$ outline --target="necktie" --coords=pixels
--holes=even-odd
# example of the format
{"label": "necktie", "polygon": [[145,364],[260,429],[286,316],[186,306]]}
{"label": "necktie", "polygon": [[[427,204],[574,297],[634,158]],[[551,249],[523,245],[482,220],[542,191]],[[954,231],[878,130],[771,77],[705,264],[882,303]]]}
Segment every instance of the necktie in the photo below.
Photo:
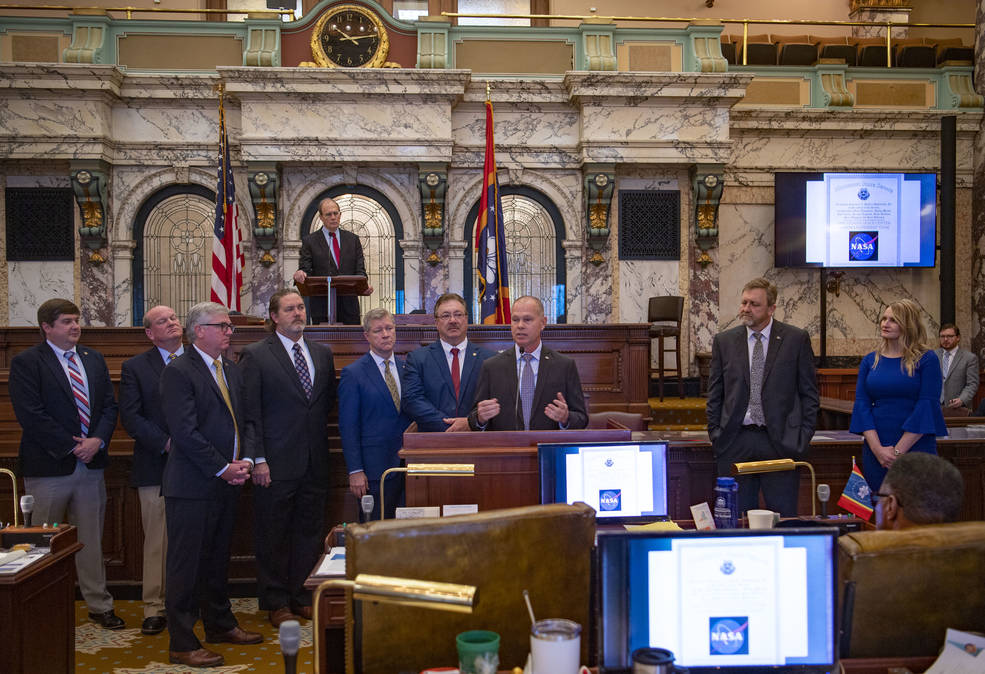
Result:
{"label": "necktie", "polygon": [[217,383],[224,401],[228,408],[234,423],[234,430],[236,438],[236,444],[234,447],[233,460],[236,460],[237,456],[236,448],[238,447],[239,441],[238,426],[227,385],[224,376],[221,359],[215,359],[213,363],[216,369]]}
{"label": "necktie", "polygon": [[451,372],[451,376],[456,398],[458,400],[460,393],[460,373],[459,350],[456,346],[450,349],[452,355]]}
{"label": "necktie", "polygon": [[90,405],[84,380],[80,369],[75,357],[75,352],[69,351],[64,353],[69,369],[69,375],[71,387],[80,418],[82,435],[87,436],[89,428],[90,418]]}
{"label": "necktie", "polygon": [[399,413],[400,409],[400,394],[397,387],[391,367],[391,362],[389,359],[385,361],[385,369],[384,378],[397,412]]}
{"label": "necktie", "polygon": [[[942,372],[942,379],[945,380],[947,379],[948,371],[950,363],[951,355],[950,351],[944,351],[943,355]],[[942,391],[940,399],[941,405],[945,402],[943,391]]]}
{"label": "necktie", "polygon": [[293,347],[294,364],[306,397],[310,399],[312,391],[312,384],[309,369],[300,345],[296,343]]}
{"label": "necktie", "polygon": [[168,363],[172,362],[174,360],[178,357],[176,353],[169,353],[169,355],[167,359]]}
{"label": "necktie", "polygon": [[341,262],[339,241],[338,240],[337,234],[334,232],[330,234],[332,242],[332,246],[335,258],[336,266],[339,267]]}
{"label": "necktie", "polygon": [[756,425],[766,425],[762,405],[762,386],[765,360],[762,340],[763,336],[761,332],[753,332],[756,341],[753,352],[750,374],[750,385],[749,410],[751,422]]}
{"label": "necktie", "polygon": [[525,353],[520,356],[523,363],[520,380],[520,396],[521,400],[524,425],[525,430],[529,430],[535,387],[534,375],[531,364],[532,354]]}

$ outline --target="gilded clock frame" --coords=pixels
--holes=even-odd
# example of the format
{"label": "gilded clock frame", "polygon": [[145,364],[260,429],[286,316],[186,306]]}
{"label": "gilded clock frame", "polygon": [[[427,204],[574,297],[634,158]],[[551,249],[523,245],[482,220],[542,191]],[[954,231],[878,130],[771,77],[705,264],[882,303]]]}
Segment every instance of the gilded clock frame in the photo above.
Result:
{"label": "gilded clock frame", "polygon": [[310,43],[312,55],[316,64],[321,67],[338,68],[344,67],[331,60],[325,52],[321,40],[323,32],[330,18],[342,12],[348,11],[357,13],[367,18],[375,25],[380,41],[376,52],[370,60],[357,68],[378,68],[384,64],[389,51],[389,37],[383,22],[376,13],[362,6],[349,4],[330,7],[318,20],[314,27]]}

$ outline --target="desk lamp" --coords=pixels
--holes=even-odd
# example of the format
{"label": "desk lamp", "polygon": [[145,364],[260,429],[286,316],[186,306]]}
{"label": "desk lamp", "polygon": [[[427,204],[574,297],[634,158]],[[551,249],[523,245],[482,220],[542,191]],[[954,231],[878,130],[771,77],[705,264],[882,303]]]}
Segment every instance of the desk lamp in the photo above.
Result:
{"label": "desk lamp", "polygon": [[388,469],[382,474],[380,482],[380,520],[384,519],[385,515],[384,505],[385,501],[384,483],[388,474],[395,472],[405,472],[409,475],[424,477],[451,476],[475,476],[474,464],[465,464],[415,463],[408,464],[404,467],[396,467]]}
{"label": "desk lamp", "polygon": [[16,478],[15,474],[8,469],[0,468],[0,473],[8,475],[10,477],[12,484],[13,501],[14,523],[15,528],[19,524],[18,517],[18,506],[19,502]]}
{"label": "desk lamp", "polygon": [[810,463],[803,461],[796,461],[792,459],[771,460],[733,463],[732,475],[737,476],[794,470],[800,466],[806,467],[810,470],[812,488],[811,495],[812,517],[816,517],[816,505],[815,501],[816,487],[815,471]]}
{"label": "desk lamp", "polygon": [[[385,603],[471,614],[478,600],[478,590],[475,586],[365,574],[358,574],[354,580],[334,579],[322,582],[315,592],[313,599],[313,631],[315,666],[316,674],[320,671],[321,664],[320,643],[324,638],[320,620],[322,595],[326,590],[341,587],[351,592],[351,600],[369,600]],[[346,652],[346,671],[353,671],[352,653]]]}

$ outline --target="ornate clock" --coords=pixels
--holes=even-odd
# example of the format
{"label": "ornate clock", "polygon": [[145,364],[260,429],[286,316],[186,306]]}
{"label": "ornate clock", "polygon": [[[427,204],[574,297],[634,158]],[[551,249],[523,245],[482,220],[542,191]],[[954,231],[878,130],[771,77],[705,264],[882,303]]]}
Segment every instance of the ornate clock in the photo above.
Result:
{"label": "ornate clock", "polygon": [[331,8],[319,19],[314,28],[311,40],[312,55],[317,65],[324,67],[383,67],[389,49],[389,39],[383,23],[375,13],[364,7],[356,5],[340,5]]}

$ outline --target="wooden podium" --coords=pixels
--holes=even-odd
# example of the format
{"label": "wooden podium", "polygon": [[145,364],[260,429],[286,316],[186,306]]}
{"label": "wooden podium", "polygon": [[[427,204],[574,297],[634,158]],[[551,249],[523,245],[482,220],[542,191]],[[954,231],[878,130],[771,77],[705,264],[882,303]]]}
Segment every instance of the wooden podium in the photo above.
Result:
{"label": "wooden podium", "polygon": [[0,672],[73,672],[75,665],[75,613],[74,609],[75,587],[74,555],[84,546],[77,542],[77,532],[74,526],[62,525],[56,529],[36,527],[9,527],[0,531],[0,545],[6,547],[23,542],[31,542],[41,547],[50,545],[51,553],[15,573],[0,577]]}
{"label": "wooden podium", "polygon": [[412,507],[478,503],[479,511],[540,504],[540,491],[537,443],[567,443],[627,441],[633,436],[630,430],[588,430],[544,431],[501,431],[446,433],[405,433],[399,455],[408,463],[470,463],[475,465],[475,477],[428,477],[408,475],[406,479],[406,505]]}
{"label": "wooden podium", "polygon": [[[303,283],[296,283],[300,295],[305,298],[327,298],[328,309],[327,313],[329,325],[336,323],[336,315],[337,295],[363,295],[368,288],[368,279],[364,276],[337,276],[333,277],[317,276],[308,276]],[[309,316],[313,313],[309,309]]]}

